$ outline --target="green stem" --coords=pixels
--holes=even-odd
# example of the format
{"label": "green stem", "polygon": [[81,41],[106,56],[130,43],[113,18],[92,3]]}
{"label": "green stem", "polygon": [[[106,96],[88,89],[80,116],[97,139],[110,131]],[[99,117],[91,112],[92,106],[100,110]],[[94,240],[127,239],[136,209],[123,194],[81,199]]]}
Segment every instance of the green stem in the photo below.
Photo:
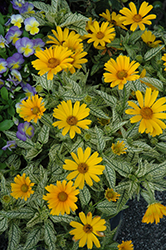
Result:
{"label": "green stem", "polygon": [[64,83],[63,83],[61,78],[58,72],[57,75],[60,81],[62,86],[64,86]]}
{"label": "green stem", "polygon": [[105,200],[105,198],[103,198],[103,199],[97,202],[93,205],[92,204],[91,208],[94,207],[101,202]]}

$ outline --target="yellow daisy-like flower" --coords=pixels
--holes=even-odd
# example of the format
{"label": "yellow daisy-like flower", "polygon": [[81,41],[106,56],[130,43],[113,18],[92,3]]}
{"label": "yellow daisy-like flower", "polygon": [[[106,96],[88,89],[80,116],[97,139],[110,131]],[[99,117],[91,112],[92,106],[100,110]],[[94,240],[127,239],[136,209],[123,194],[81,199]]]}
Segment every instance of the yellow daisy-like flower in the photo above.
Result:
{"label": "yellow daisy-like flower", "polygon": [[50,213],[50,214],[55,215],[59,215],[60,213],[63,215],[65,214],[63,213],[70,214],[70,208],[73,212],[74,211],[78,208],[76,204],[74,203],[76,203],[78,199],[75,195],[79,194],[79,190],[74,186],[72,181],[70,181],[67,183],[65,179],[64,181],[63,179],[62,184],[60,180],[56,182],[56,185],[51,184],[45,187],[45,189],[50,193],[48,193],[45,195],[43,197],[44,200],[48,201],[49,205],[48,204],[49,209],[52,209]]}
{"label": "yellow daisy-like flower", "polygon": [[107,9],[106,8],[106,13],[102,12],[104,13],[100,14],[99,15],[106,19],[109,23],[113,24],[112,25],[121,27],[123,29],[127,30],[127,29],[123,24],[123,23],[120,19],[122,16],[120,14],[116,14],[116,12],[112,12],[110,15],[110,11]]}
{"label": "yellow daisy-like flower", "polygon": [[114,154],[119,155],[124,154],[127,152],[124,150],[128,149],[125,147],[124,141],[119,142],[119,140],[115,145],[113,142],[111,148]]}
{"label": "yellow daisy-like flower", "polygon": [[161,218],[163,218],[163,215],[166,215],[166,207],[158,202],[155,203],[151,204],[150,204],[147,209],[142,219],[142,222],[145,223],[151,223],[151,224],[155,221],[156,224],[159,223]]}
{"label": "yellow daisy-like flower", "polygon": [[[166,66],[166,53],[162,56],[161,60],[162,59],[164,62],[165,60],[165,63],[162,65]],[[166,71],[166,67],[165,66],[164,71]]]}
{"label": "yellow daisy-like flower", "polygon": [[11,196],[12,196],[17,199],[20,198],[25,200],[26,202],[27,200],[30,196],[30,195],[34,193],[35,192],[31,189],[32,187],[33,185],[34,187],[34,183],[31,183],[31,181],[28,176],[25,179],[25,174],[24,172],[22,176],[18,175],[14,178],[14,182],[16,183],[11,183],[11,192],[12,190]]}
{"label": "yellow daisy-like flower", "polygon": [[135,31],[138,25],[141,30],[145,30],[145,26],[144,24],[150,25],[151,23],[150,19],[155,19],[157,15],[151,14],[147,16],[146,16],[149,11],[154,7],[152,5],[148,5],[149,3],[144,1],[141,5],[139,10],[138,13],[135,5],[133,2],[130,2],[129,5],[130,9],[129,9],[125,7],[121,10],[119,12],[124,15],[124,16],[120,18],[124,25],[129,25],[131,24],[130,30]]}
{"label": "yellow daisy-like flower", "polygon": [[155,41],[156,38],[154,34],[153,35],[151,31],[145,31],[142,35],[141,37],[142,39],[148,46],[153,48],[158,46],[160,42],[161,43],[163,42],[161,40]]}
{"label": "yellow daisy-like flower", "polygon": [[88,60],[86,58],[82,58],[87,55],[87,52],[81,51],[79,52],[77,52],[72,55],[71,54],[71,58],[74,60],[71,62],[72,67],[70,68],[69,69],[69,70],[72,74],[76,72],[75,68],[78,68],[79,69],[83,66],[80,64],[83,64],[87,62]]}
{"label": "yellow daisy-like flower", "polygon": [[136,96],[140,107],[137,106],[134,102],[130,101],[128,101],[128,105],[132,107],[134,109],[128,109],[125,111],[127,114],[134,115],[130,120],[131,123],[135,123],[140,121],[139,130],[140,133],[150,133],[153,137],[157,135],[162,134],[162,129],[165,129],[166,127],[165,123],[159,119],[166,119],[166,113],[162,113],[162,111],[166,111],[166,105],[162,105],[166,102],[166,98],[164,97],[161,98],[156,101],[159,91],[155,90],[154,89],[153,93],[151,88],[147,88],[146,91],[144,100],[142,94],[139,90],[137,91],[136,92]]}
{"label": "yellow daisy-like flower", "polygon": [[134,248],[131,240],[129,241],[122,241],[122,242],[119,246],[118,244],[118,249],[121,250],[133,250]]}
{"label": "yellow daisy-like flower", "polygon": [[86,120],[82,120],[89,115],[90,109],[85,107],[88,105],[84,104],[83,103],[80,107],[80,102],[78,101],[76,101],[73,108],[72,109],[72,104],[71,100],[67,100],[67,102],[63,101],[58,106],[58,108],[56,108],[52,111],[54,111],[53,116],[57,119],[59,119],[59,121],[57,121],[52,124],[55,128],[57,125],[59,129],[62,129],[63,127],[62,135],[65,136],[68,132],[69,131],[70,138],[72,139],[75,137],[75,133],[76,133],[80,134],[81,132],[80,128],[87,129],[89,129],[88,125],[91,123],[91,120],[85,119]]}
{"label": "yellow daisy-like flower", "polygon": [[112,189],[114,188],[109,189],[108,187],[107,190],[105,192],[105,198],[110,202],[111,201],[116,202],[117,200],[118,199],[119,199],[120,194],[119,194]]}
{"label": "yellow daisy-like flower", "polygon": [[94,243],[97,248],[100,248],[100,243],[97,237],[95,236],[103,237],[105,236],[103,232],[101,232],[106,230],[106,226],[104,224],[107,222],[99,216],[94,216],[96,217],[92,218],[92,214],[90,211],[87,215],[87,218],[83,212],[79,212],[79,217],[81,221],[83,224],[80,223],[75,221],[72,221],[71,220],[70,225],[75,228],[69,232],[72,235],[74,235],[73,240],[75,241],[79,240],[79,247],[84,247],[85,244],[87,244],[87,248],[90,249],[92,249]]}
{"label": "yellow daisy-like flower", "polygon": [[90,39],[86,42],[89,43],[93,42],[93,44],[95,48],[99,45],[102,45],[100,46],[105,47],[106,43],[109,43],[114,40],[115,36],[115,30],[111,25],[110,27],[109,22],[102,22],[101,27],[100,27],[98,22],[96,21],[94,21],[90,26],[89,24],[89,28],[91,32],[86,35],[84,35],[85,38],[89,38]]}
{"label": "yellow daisy-like flower", "polygon": [[121,91],[123,88],[125,83],[126,85],[127,81],[133,81],[139,78],[139,75],[137,75],[138,71],[134,71],[139,67],[140,64],[138,62],[134,61],[130,62],[130,58],[126,56],[121,55],[117,57],[116,61],[113,59],[112,58],[104,65],[105,67],[104,69],[110,73],[105,73],[103,74],[104,78],[104,81],[109,83],[110,82],[111,82],[110,87],[114,87],[118,85],[118,87]]}
{"label": "yellow daisy-like flower", "polygon": [[52,80],[54,75],[55,75],[63,69],[72,67],[71,63],[73,60],[70,56],[72,55],[72,51],[67,48],[61,46],[57,46],[55,47],[51,47],[48,49],[46,48],[43,52],[42,50],[36,51],[35,55],[40,59],[33,61],[32,62],[33,67],[37,70],[39,70],[38,74],[41,76],[48,72],[47,77],[48,80]]}
{"label": "yellow daisy-like flower", "polygon": [[83,189],[84,185],[84,181],[85,182],[90,186],[94,185],[92,180],[96,181],[94,182],[99,182],[100,180],[98,176],[96,175],[100,175],[103,174],[103,170],[105,169],[105,166],[101,165],[97,165],[102,161],[102,158],[97,156],[99,155],[98,152],[94,152],[90,157],[91,152],[91,148],[89,147],[87,147],[84,153],[81,147],[77,149],[77,155],[76,154],[72,152],[71,155],[75,162],[66,158],[65,163],[67,165],[63,165],[63,167],[64,169],[72,171],[69,175],[68,173],[67,179],[70,180],[76,177],[74,186],[75,184],[76,188],[77,186],[81,189]]}
{"label": "yellow daisy-like flower", "polygon": [[23,121],[27,121],[29,122],[33,120],[36,124],[39,118],[40,120],[43,115],[43,113],[46,109],[45,110],[43,99],[37,95],[33,95],[35,96],[29,96],[27,100],[23,100],[19,106],[18,113],[19,111],[19,116],[25,120]]}
{"label": "yellow daisy-like flower", "polygon": [[47,44],[49,43],[53,44],[52,43],[56,45],[63,45],[64,47],[64,42],[65,44],[67,40],[80,42],[83,40],[81,39],[79,34],[77,34],[73,31],[70,32],[68,28],[65,28],[63,32],[60,26],[58,26],[56,27],[57,31],[53,30],[52,29],[53,34],[55,37],[48,35],[48,38],[51,40],[46,42]]}

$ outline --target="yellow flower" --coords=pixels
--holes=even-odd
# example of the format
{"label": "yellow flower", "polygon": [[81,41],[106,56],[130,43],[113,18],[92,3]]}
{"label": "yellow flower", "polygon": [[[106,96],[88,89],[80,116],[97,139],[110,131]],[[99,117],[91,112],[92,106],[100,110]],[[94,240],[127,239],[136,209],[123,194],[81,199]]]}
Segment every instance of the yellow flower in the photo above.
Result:
{"label": "yellow flower", "polygon": [[56,27],[57,31],[53,30],[52,29],[53,34],[55,37],[48,35],[48,38],[51,40],[46,42],[48,45],[48,43],[52,43],[56,45],[63,45],[63,47],[65,42],[69,40],[75,42],[80,42],[83,40],[80,37],[80,35],[75,33],[74,31],[69,32],[69,29],[67,28],[65,28],[63,32],[60,26],[58,26]]}
{"label": "yellow flower", "polygon": [[99,247],[101,246],[99,241],[95,235],[100,236],[98,237],[103,237],[105,236],[103,232],[100,231],[106,231],[106,227],[104,224],[107,222],[99,216],[94,216],[96,217],[92,218],[92,213],[90,212],[87,214],[87,218],[83,212],[79,212],[79,217],[81,221],[84,224],[79,223],[75,221],[71,221],[70,224],[71,226],[75,228],[69,232],[72,235],[74,235],[73,240],[75,241],[79,240],[79,247],[84,247],[85,243],[86,244],[88,249],[92,249],[94,243],[97,248],[101,248]]}
{"label": "yellow flower", "polygon": [[131,123],[135,123],[140,121],[139,130],[140,133],[150,133],[150,135],[155,136],[163,133],[162,129],[165,129],[166,127],[165,123],[159,119],[166,119],[166,113],[162,113],[162,111],[166,111],[166,105],[162,105],[166,102],[166,98],[164,97],[161,98],[156,101],[159,91],[155,90],[154,89],[153,93],[151,88],[147,88],[146,91],[144,100],[143,101],[143,96],[141,92],[140,91],[136,91],[136,96],[140,107],[137,106],[134,102],[130,101],[128,101],[128,105],[132,107],[134,109],[128,109],[125,111],[127,114],[134,115],[130,120]]}
{"label": "yellow flower", "polygon": [[66,158],[65,163],[67,165],[63,165],[63,168],[67,170],[71,170],[72,171],[69,175],[68,173],[67,179],[70,180],[76,177],[75,182],[75,184],[73,184],[77,187],[78,185],[80,189],[83,189],[84,185],[84,181],[85,182],[90,186],[94,185],[92,180],[96,181],[94,182],[99,182],[100,180],[98,176],[96,175],[100,175],[103,174],[103,170],[105,169],[105,166],[101,165],[97,165],[102,161],[102,158],[97,156],[99,155],[98,152],[94,152],[90,157],[91,152],[91,148],[89,147],[87,147],[84,153],[81,147],[77,149],[77,155],[76,154],[72,152],[71,155],[75,162]]}
{"label": "yellow flower", "polygon": [[64,181],[63,179],[62,184],[60,180],[56,182],[56,185],[51,184],[45,187],[45,189],[50,193],[48,193],[45,195],[43,197],[44,200],[48,201],[49,205],[48,204],[49,209],[52,209],[50,213],[50,214],[55,215],[59,215],[60,213],[63,215],[65,214],[63,213],[70,214],[70,208],[73,212],[74,211],[78,208],[76,204],[74,203],[76,203],[78,199],[76,196],[79,192],[79,190],[74,186],[72,181],[70,181],[67,183],[65,179]]}
{"label": "yellow flower", "polygon": [[125,146],[124,141],[119,142],[119,140],[115,145],[113,142],[111,147],[113,152],[113,153],[119,155],[127,153],[126,152],[125,150],[128,148],[125,148]]}
{"label": "yellow flower", "polygon": [[86,120],[82,120],[89,115],[90,109],[85,107],[88,105],[84,104],[83,103],[80,107],[80,102],[78,101],[76,101],[73,108],[72,109],[72,104],[71,100],[67,100],[67,102],[63,101],[58,106],[58,108],[56,108],[52,111],[54,111],[53,116],[57,119],[59,119],[59,121],[57,121],[52,124],[55,128],[57,125],[59,129],[62,129],[63,127],[62,135],[65,136],[68,132],[69,130],[70,137],[72,140],[75,136],[75,132],[76,133],[80,134],[81,132],[80,128],[87,129],[89,129],[88,125],[91,123],[91,120],[85,119]]}
{"label": "yellow flower", "polygon": [[110,27],[109,22],[102,22],[101,27],[100,27],[98,22],[96,21],[94,21],[90,26],[89,24],[89,28],[91,32],[86,35],[84,35],[85,38],[89,38],[90,39],[86,42],[89,43],[94,42],[93,44],[95,48],[99,45],[102,45],[100,46],[105,47],[106,43],[110,43],[115,37],[115,30],[111,25]]}
{"label": "yellow flower", "polygon": [[48,49],[46,48],[43,52],[42,50],[36,51],[35,55],[40,59],[33,61],[32,62],[33,67],[37,70],[41,70],[38,73],[40,76],[46,74],[44,73],[48,73],[47,75],[47,79],[50,80],[54,79],[53,78],[53,75],[55,75],[59,72],[66,68],[68,68],[72,67],[71,63],[73,60],[70,56],[72,55],[72,51],[67,48],[61,46],[57,46],[55,47],[51,47]]}
{"label": "yellow flower", "polygon": [[24,172],[22,176],[18,175],[14,178],[14,182],[16,183],[11,183],[11,192],[12,190],[11,196],[12,196],[17,199],[20,198],[25,200],[26,202],[28,197],[29,198],[32,193],[33,195],[34,191],[30,188],[35,185],[34,184],[33,182],[32,184],[29,178],[29,177],[24,178],[26,174]]}
{"label": "yellow flower", "polygon": [[114,188],[109,189],[108,187],[107,190],[105,192],[105,198],[110,202],[111,201],[116,202],[117,200],[118,199],[119,199],[120,194],[119,194],[112,189]]}
{"label": "yellow flower", "polygon": [[69,70],[72,74],[76,72],[75,68],[81,69],[79,68],[83,67],[80,65],[83,64],[87,62],[88,60],[86,58],[82,58],[87,55],[87,52],[80,51],[78,52],[77,52],[72,55],[71,54],[71,58],[74,60],[71,62],[72,67],[70,68],[69,69]]}
{"label": "yellow flower", "polygon": [[18,109],[19,115],[20,117],[24,119],[24,121],[28,121],[29,122],[33,120],[36,124],[39,118],[40,120],[42,115],[43,117],[43,112],[46,110],[44,106],[43,99],[37,95],[34,96],[29,96],[27,100],[23,100],[19,106],[19,111]]}
{"label": "yellow flower", "polygon": [[130,58],[126,56],[121,55],[117,57],[116,61],[113,59],[112,58],[104,65],[105,67],[104,69],[110,73],[104,73],[104,81],[107,82],[111,82],[110,87],[114,87],[118,85],[118,87],[121,91],[123,89],[124,85],[125,83],[126,85],[127,81],[133,81],[139,78],[139,77],[140,76],[135,74],[139,72],[138,71],[134,71],[139,67],[140,64],[137,62],[136,64],[136,61],[132,61],[130,64]]}
{"label": "yellow flower", "polygon": [[155,35],[153,35],[151,31],[147,31],[147,29],[142,35],[141,37],[142,39],[148,46],[153,48],[158,46],[160,42],[161,43],[163,42],[159,40],[157,41],[154,40],[156,39]]}
{"label": "yellow flower", "polygon": [[[161,59],[164,61],[166,61],[166,56],[166,52],[162,57]],[[166,65],[166,62],[162,65],[166,66]],[[164,70],[166,71],[166,67],[165,68]]]}
{"label": "yellow flower", "polygon": [[144,1],[141,5],[138,14],[135,4],[132,2],[130,2],[129,5],[130,9],[129,9],[125,7],[121,10],[119,12],[124,15],[124,16],[120,18],[124,25],[128,25],[132,24],[130,28],[130,30],[135,31],[138,25],[141,30],[145,30],[145,26],[144,24],[150,25],[151,23],[150,19],[155,19],[157,15],[151,14],[147,16],[146,15],[153,7],[152,5],[148,5],[148,4],[149,3]]}
{"label": "yellow flower", "polygon": [[123,29],[127,30],[127,28],[121,23],[123,23],[120,19],[122,16],[120,14],[116,14],[116,12],[112,12],[110,15],[110,11],[107,9],[106,8],[106,13],[103,12],[102,14],[98,14],[104,18],[110,23],[115,26],[118,26],[122,28]]}
{"label": "yellow flower", "polygon": [[163,218],[163,215],[166,215],[166,207],[158,202],[155,203],[151,204],[150,204],[147,209],[142,219],[142,222],[145,223],[151,223],[151,224],[155,221],[156,224],[159,223],[161,218]]}
{"label": "yellow flower", "polygon": [[100,123],[103,127],[104,126],[110,123],[110,119],[98,118],[97,118],[99,125]]}
{"label": "yellow flower", "polygon": [[133,250],[134,249],[133,246],[131,239],[130,241],[122,241],[122,242],[119,246],[118,244],[118,249],[121,250]]}

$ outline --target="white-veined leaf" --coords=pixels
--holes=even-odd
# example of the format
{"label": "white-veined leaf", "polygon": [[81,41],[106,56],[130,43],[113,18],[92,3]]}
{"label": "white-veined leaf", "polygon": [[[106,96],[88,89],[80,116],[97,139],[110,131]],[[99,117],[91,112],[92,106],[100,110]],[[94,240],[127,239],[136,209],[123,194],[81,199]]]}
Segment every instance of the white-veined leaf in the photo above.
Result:
{"label": "white-veined leaf", "polygon": [[47,220],[44,225],[44,237],[45,241],[49,248],[49,250],[56,250],[56,246],[55,245],[56,239],[55,232],[53,224],[50,220]]}
{"label": "white-veined leaf", "polygon": [[149,77],[144,77],[144,79],[143,77],[141,81],[146,84],[145,85],[147,84],[145,83],[148,83],[152,85],[160,91],[162,92],[163,90],[163,82],[158,79]]}
{"label": "white-veined leaf", "polygon": [[117,102],[117,101],[116,97],[110,95],[105,92],[97,90],[95,92],[99,94],[103,99],[106,104],[112,107],[116,107],[115,106]]}
{"label": "white-veined leaf", "polygon": [[158,52],[163,49],[165,45],[160,45],[162,46],[159,46],[155,48],[153,48],[147,51],[144,56],[144,60],[147,61],[149,60],[156,55],[157,55]]}
{"label": "white-veined leaf", "polygon": [[27,229],[29,227],[30,228],[31,226],[31,228],[38,223],[42,222],[41,221],[40,215],[39,212],[37,212],[33,215],[35,216],[30,220],[28,222],[26,225]]}
{"label": "white-veined leaf", "polygon": [[86,205],[88,205],[89,202],[91,198],[91,195],[88,188],[87,188],[85,185],[83,189],[80,189],[79,198],[83,207]]}
{"label": "white-veined leaf", "polygon": [[35,7],[40,10],[45,12],[45,13],[49,11],[50,11],[51,8],[49,4],[45,4],[44,2],[38,1],[35,1],[31,2],[34,6]]}
{"label": "white-veined leaf", "polygon": [[147,170],[146,174],[149,174],[155,177],[156,178],[158,178],[164,176],[166,172],[166,161],[162,162],[164,163],[158,164],[150,164]]}
{"label": "white-veined leaf", "polygon": [[103,172],[110,186],[110,188],[113,188],[114,190],[116,180],[116,176],[115,171],[112,167],[111,168],[109,164],[106,163],[104,164],[105,168]]}
{"label": "white-veined leaf", "polygon": [[23,141],[19,139],[16,137],[16,133],[12,131],[4,131],[4,132],[8,138],[9,137],[11,140],[14,140],[18,146],[22,148],[27,149],[34,147],[34,143],[28,138],[25,140],[27,141]]}
{"label": "white-veined leaf", "polygon": [[109,117],[100,109],[95,106],[96,105],[91,104],[88,106],[90,109],[90,113],[97,117],[105,119],[110,119],[110,117]]}
{"label": "white-veined leaf", "polygon": [[[1,215],[0,216],[0,232],[4,232],[8,227],[8,219],[4,217]],[[4,214],[4,216],[5,216],[5,215]]]}
{"label": "white-veined leaf", "polygon": [[[58,12],[57,11],[60,0],[51,0],[51,11],[54,13]],[[48,5],[48,4],[47,3],[47,5]]]}
{"label": "white-veined leaf", "polygon": [[44,125],[43,126],[40,133],[39,134],[38,140],[43,144],[46,144],[48,142],[49,136],[49,132],[50,128],[48,126]]}
{"label": "white-veined leaf", "polygon": [[36,246],[40,239],[41,235],[41,227],[39,227],[31,229],[30,233],[27,235],[27,238],[24,246],[24,250],[26,250],[30,249],[35,246]]}
{"label": "white-veined leaf", "polygon": [[71,146],[70,152],[77,152],[77,151],[79,147],[83,148],[84,144],[83,140],[81,139],[83,138],[78,138],[74,144],[72,145]]}
{"label": "white-veined leaf", "polygon": [[143,30],[137,30],[139,31],[132,32],[130,36],[129,37],[129,41],[131,44],[135,44],[135,43],[141,36],[145,31]]}
{"label": "white-veined leaf", "polygon": [[103,136],[103,131],[100,129],[95,125],[95,129],[97,141],[97,148],[99,153],[101,153],[104,149],[106,145],[106,143]]}
{"label": "white-veined leaf", "polygon": [[5,218],[14,219],[28,219],[32,218],[32,217],[34,214],[34,210],[30,209],[32,208],[24,207],[26,208],[21,208],[17,210],[7,211],[0,211],[0,215],[7,217]]}
{"label": "white-veined leaf", "polygon": [[125,206],[130,197],[130,195],[127,189],[122,190],[124,191],[118,192],[120,195],[120,196],[117,202],[117,209],[119,213],[122,209],[124,205]]}
{"label": "white-veined leaf", "polygon": [[9,230],[8,237],[8,246],[7,250],[15,249],[16,247],[19,243],[21,235],[21,231],[19,227],[14,223],[12,223]]}
{"label": "white-veined leaf", "polygon": [[106,200],[97,204],[96,208],[101,211],[101,212],[110,216],[117,213],[116,203],[115,205],[113,202],[110,202]]}
{"label": "white-veined leaf", "polygon": [[66,76],[65,77],[66,82],[68,85],[67,84],[66,88],[67,86],[68,88],[69,83],[72,88],[76,96],[77,95],[81,95],[82,94],[82,90],[80,86],[77,82]]}
{"label": "white-veined leaf", "polygon": [[70,222],[75,220],[75,218],[66,214],[62,215],[61,214],[57,216],[52,216],[51,214],[50,218],[54,223],[58,223],[65,222],[69,224]]}

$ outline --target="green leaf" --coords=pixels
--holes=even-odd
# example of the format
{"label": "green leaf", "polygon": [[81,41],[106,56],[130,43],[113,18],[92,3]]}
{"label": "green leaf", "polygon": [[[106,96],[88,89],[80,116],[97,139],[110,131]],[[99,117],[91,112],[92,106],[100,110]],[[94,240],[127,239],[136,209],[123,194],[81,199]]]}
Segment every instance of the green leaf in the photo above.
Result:
{"label": "green leaf", "polygon": [[4,216],[0,215],[0,232],[4,232],[8,227],[8,219],[3,217]]}
{"label": "green leaf", "polygon": [[162,162],[164,163],[158,164],[150,164],[147,170],[146,174],[150,174],[156,178],[163,177],[165,175],[166,171],[166,161]]}
{"label": "green leaf", "polygon": [[85,185],[83,189],[80,189],[79,198],[81,202],[83,208],[86,204],[87,206],[91,198],[91,195],[88,188],[87,188]]}
{"label": "green leaf", "polygon": [[30,233],[28,233],[26,241],[24,246],[24,250],[26,250],[30,249],[35,246],[36,246],[40,239],[41,235],[41,227],[39,227],[31,229]]}
{"label": "green leaf", "polygon": [[8,235],[8,246],[7,250],[15,249],[19,243],[21,236],[21,231],[19,227],[14,223],[12,224],[11,224]]}
{"label": "green leaf", "polygon": [[45,221],[44,228],[45,229],[44,236],[45,241],[49,248],[49,250],[55,250],[57,249],[55,245],[57,238],[56,240],[55,232],[53,224],[50,220],[46,220],[48,221]]}
{"label": "green leaf", "polygon": [[138,39],[139,41],[139,39],[145,31],[143,30],[137,30],[139,31],[132,32],[132,33],[129,37],[129,43],[134,44],[135,44]]}
{"label": "green leaf", "polygon": [[42,152],[42,149],[32,148],[28,150],[25,156],[27,160],[31,160],[36,157],[36,156]]}
{"label": "green leaf", "polygon": [[5,22],[2,14],[0,12],[0,24],[4,25]]}
{"label": "green leaf", "polygon": [[117,208],[118,212],[120,212],[125,204],[126,204],[130,197],[130,195],[128,191],[129,190],[124,189],[123,191],[117,193],[121,194],[120,195],[120,196],[117,202]]}
{"label": "green leaf", "polygon": [[75,143],[71,145],[70,153],[71,152],[77,152],[77,151],[79,147],[83,148],[84,144],[83,140],[81,139],[83,138],[78,138]]}
{"label": "green leaf", "polygon": [[100,129],[95,125],[95,129],[97,142],[97,148],[99,153],[103,152],[104,149],[106,145],[106,143],[103,136],[103,131]]}
{"label": "green leaf", "polygon": [[106,163],[104,164],[105,168],[103,172],[110,186],[110,188],[113,188],[114,189],[116,181],[116,176],[115,171],[112,167],[111,168],[109,164]]}
{"label": "green leaf", "polygon": [[55,223],[59,223],[64,222],[69,224],[70,222],[75,220],[75,218],[66,214],[62,215],[61,214],[57,216],[52,216],[51,214],[50,219]]}
{"label": "green leaf", "polygon": [[116,97],[110,95],[105,92],[97,90],[95,92],[99,94],[103,99],[106,104],[112,107],[116,107],[115,106],[117,102],[117,101]]}
{"label": "green leaf", "polygon": [[51,6],[48,4],[43,3],[45,2],[38,1],[34,1],[32,2],[31,2],[34,6],[35,7],[40,10],[45,12],[45,13],[51,10]]}
{"label": "green leaf", "polygon": [[146,52],[144,56],[145,61],[147,61],[151,59],[153,57],[159,53],[159,51],[161,51],[164,47],[166,45],[162,45],[160,46],[159,46],[155,48],[153,48]]}
{"label": "green leaf", "polygon": [[66,76],[65,77],[65,81],[66,79],[67,86],[64,87],[68,88],[70,84],[70,86],[71,86],[76,96],[77,95],[81,95],[82,93],[82,89],[78,83],[70,78]]}
{"label": "green leaf", "polygon": [[0,33],[3,37],[5,33],[4,31],[4,28],[2,24],[0,24]]}
{"label": "green leaf", "polygon": [[16,137],[16,133],[12,131],[5,131],[4,134],[5,132],[6,136],[10,138],[10,139],[15,141],[18,146],[24,148],[24,149],[28,149],[34,147],[34,144],[28,137],[25,142],[21,140]]}
{"label": "green leaf", "polygon": [[38,139],[42,144],[46,144],[48,142],[49,136],[49,132],[50,128],[48,126],[44,125],[43,126],[41,132],[40,131]]}
{"label": "green leaf", "polygon": [[96,208],[101,211],[101,212],[110,216],[117,213],[116,203],[115,205],[113,202],[110,202],[106,200],[97,204]]}
{"label": "green leaf", "polygon": [[54,14],[55,13],[57,12],[59,0],[51,0],[51,10]]}
{"label": "green leaf", "polygon": [[140,177],[144,176],[146,174],[148,167],[148,163],[146,160],[144,164],[142,163],[142,159],[139,159],[138,166],[138,167],[134,174],[139,178]]}
{"label": "green leaf", "polygon": [[26,225],[27,229],[29,227],[30,228],[31,226],[31,228],[35,226],[36,224],[41,222],[41,218],[39,212],[37,212],[33,215],[35,216],[30,220],[28,222]]}
{"label": "green leaf", "polygon": [[31,209],[31,208],[25,207],[27,208],[21,208],[17,210],[7,211],[0,210],[2,211],[0,211],[0,215],[7,217],[5,218],[14,219],[30,219],[34,214],[34,210]]}
{"label": "green leaf", "polygon": [[0,125],[0,131],[2,131],[9,130],[14,124],[15,123],[11,120],[5,120],[1,122]]}
{"label": "green leaf", "polygon": [[141,79],[143,80],[141,81],[145,82],[146,85],[146,82],[151,84],[152,85],[160,91],[162,92],[163,90],[163,85],[162,81],[159,80],[155,78],[148,77],[145,77]]}
{"label": "green leaf", "polygon": [[12,118],[15,114],[15,108],[13,106],[9,106],[9,108],[7,110],[8,114],[12,116]]}
{"label": "green leaf", "polygon": [[107,116],[102,110],[98,109],[95,105],[91,104],[88,106],[90,109],[90,114],[91,112],[94,116],[105,119],[109,119],[111,118]]}
{"label": "green leaf", "polygon": [[7,91],[6,87],[2,87],[0,91],[1,91],[1,97],[5,100],[7,101],[8,99],[8,89]]}

